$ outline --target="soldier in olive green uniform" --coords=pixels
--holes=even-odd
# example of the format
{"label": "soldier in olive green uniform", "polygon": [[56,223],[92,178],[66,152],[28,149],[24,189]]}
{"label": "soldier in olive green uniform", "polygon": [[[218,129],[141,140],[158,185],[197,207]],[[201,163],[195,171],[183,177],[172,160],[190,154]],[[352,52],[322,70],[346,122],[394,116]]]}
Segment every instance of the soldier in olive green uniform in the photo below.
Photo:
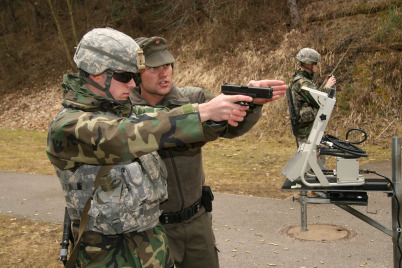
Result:
{"label": "soldier in olive green uniform", "polygon": [[[318,89],[317,88],[313,81],[313,77],[317,70],[320,58],[320,54],[316,50],[309,48],[302,48],[295,57],[300,63],[300,69],[297,70],[293,76],[292,84],[290,86],[295,114],[296,124],[294,131],[296,137],[299,145],[306,142],[309,135],[318,111],[319,106],[309,92],[302,89],[303,85],[304,86],[314,89]],[[327,92],[335,85],[336,81],[335,77],[331,76],[327,81],[322,91]]]}
{"label": "soldier in olive green uniform", "polygon": [[79,70],[79,74],[65,74],[63,81],[64,96],[62,104],[64,108],[49,126],[47,154],[56,171],[62,186],[66,201],[68,213],[72,221],[77,253],[76,262],[72,261],[68,263],[69,267],[75,264],[80,267],[171,267],[173,263],[172,255],[168,247],[165,231],[159,222],[159,203],[167,199],[166,180],[167,176],[166,167],[155,150],[216,139],[217,135],[215,129],[205,129],[202,122],[209,120],[225,120],[242,121],[245,114],[244,108],[234,102],[252,100],[245,96],[231,96],[207,105],[188,104],[169,111],[155,111],[151,113],[136,115],[128,98],[130,90],[136,86],[134,79],[138,71],[144,68],[144,59],[141,50],[132,38],[118,31],[108,28],[98,28],[89,32],[81,39],[74,56],[74,60]]}
{"label": "soldier in olive green uniform", "polygon": [[[168,171],[168,200],[160,204],[163,211],[160,219],[166,230],[170,247],[174,256],[176,267],[185,268],[206,267],[210,268],[219,267],[219,262],[212,225],[211,202],[213,197],[209,187],[205,185],[205,176],[202,161],[202,147],[207,142],[201,142],[196,144],[166,148],[158,151],[165,163]],[[130,93],[130,99],[134,104],[144,106],[137,113],[162,109],[171,110],[186,105],[198,103],[202,105],[217,99],[212,93],[205,89],[189,86],[181,88],[173,84],[172,78],[174,58],[168,50],[166,40],[160,37],[142,38],[135,39],[143,50],[145,57],[145,69],[140,72],[139,85]],[[221,136],[230,138],[239,136],[251,129],[261,116],[262,105],[268,101],[255,99],[256,107],[248,110],[245,120],[235,124],[225,121],[204,121],[204,127],[214,129],[219,132]],[[250,85],[257,86],[273,86],[276,100],[287,89],[282,81],[263,80],[265,81],[252,81]]]}

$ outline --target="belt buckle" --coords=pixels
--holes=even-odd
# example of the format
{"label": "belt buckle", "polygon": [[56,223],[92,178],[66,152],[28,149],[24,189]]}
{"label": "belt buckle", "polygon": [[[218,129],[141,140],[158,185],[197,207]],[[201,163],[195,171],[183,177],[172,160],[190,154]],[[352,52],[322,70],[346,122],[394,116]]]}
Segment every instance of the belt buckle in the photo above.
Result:
{"label": "belt buckle", "polygon": [[174,213],[165,213],[161,215],[163,217],[159,220],[164,224],[169,224],[178,223],[180,219],[179,220],[179,216],[178,214],[173,212]]}

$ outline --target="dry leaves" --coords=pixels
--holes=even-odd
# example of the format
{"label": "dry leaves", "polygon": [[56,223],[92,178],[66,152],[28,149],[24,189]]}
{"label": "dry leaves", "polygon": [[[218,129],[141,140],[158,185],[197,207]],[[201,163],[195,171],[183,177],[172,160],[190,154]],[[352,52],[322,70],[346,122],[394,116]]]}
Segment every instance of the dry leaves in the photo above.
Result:
{"label": "dry leaves", "polygon": [[62,91],[59,86],[52,86],[43,90],[27,93],[28,89],[18,92],[12,92],[3,96],[0,100],[0,127],[9,127],[14,129],[19,128],[38,130],[46,130],[53,119],[61,109]]}

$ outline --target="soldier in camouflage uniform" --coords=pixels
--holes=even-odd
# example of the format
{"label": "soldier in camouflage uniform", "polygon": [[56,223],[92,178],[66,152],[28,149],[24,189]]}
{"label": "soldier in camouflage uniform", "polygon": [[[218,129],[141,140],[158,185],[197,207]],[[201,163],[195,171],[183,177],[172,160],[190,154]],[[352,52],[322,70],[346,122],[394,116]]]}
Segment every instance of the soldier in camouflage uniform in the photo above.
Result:
{"label": "soldier in camouflage uniform", "polygon": [[[77,267],[171,267],[174,263],[168,246],[165,231],[159,222],[159,202],[167,199],[166,179],[167,175],[166,168],[156,151],[160,149],[216,139],[217,135],[214,129],[206,129],[202,122],[209,120],[221,121],[225,120],[242,121],[246,113],[244,108],[234,102],[239,101],[251,101],[251,97],[241,96],[231,96],[207,105],[188,104],[175,109],[136,115],[128,98],[130,90],[136,86],[134,79],[138,71],[143,67],[144,59],[141,50],[132,38],[118,31],[108,28],[98,28],[89,32],[81,39],[74,56],[74,60],[79,70],[79,74],[66,74],[63,79],[64,97],[62,103],[64,108],[56,117],[49,127],[47,154],[56,171],[63,189],[69,215],[73,223],[74,238],[82,237],[78,246]],[[80,222],[85,222],[84,218],[89,219],[87,224],[80,226]],[[86,228],[83,232],[77,226]],[[86,204],[90,205],[86,214]]]}
{"label": "soldier in camouflage uniform", "polygon": [[[187,267],[191,268],[204,267],[212,268],[219,267],[219,263],[214,234],[212,229],[211,198],[212,192],[209,191],[209,187],[204,185],[205,177],[202,161],[202,147],[206,142],[196,144],[163,149],[158,151],[166,165],[168,173],[168,200],[161,204],[162,213],[160,220],[164,225],[168,237],[169,245],[174,256],[176,267],[182,268]],[[145,58],[145,69],[140,72],[141,78],[137,80],[139,85],[130,94],[131,101],[135,104],[143,106],[142,111],[138,110],[137,113],[162,109],[170,110],[193,103],[207,103],[216,97],[206,89],[188,86],[181,88],[174,85],[172,79],[174,56],[168,51],[166,39],[160,37],[142,38],[135,39],[144,52]],[[262,104],[269,101],[255,99],[256,107],[247,111],[245,120],[232,126],[230,122],[224,121],[218,122],[208,121],[204,123],[205,127],[213,128],[220,132],[220,136],[232,138],[239,136],[251,129],[261,116]],[[281,89],[283,94],[286,87],[283,81],[276,81],[266,80],[264,81],[252,81],[249,85],[258,86],[273,86],[275,90],[274,99],[279,98]]]}
{"label": "soldier in camouflage uniform", "polygon": [[[306,142],[309,135],[318,111],[319,106],[309,92],[301,89],[304,86],[314,89],[318,89],[317,88],[313,81],[313,77],[317,70],[320,59],[320,55],[316,50],[309,48],[302,48],[295,57],[300,62],[300,69],[297,70],[293,76],[292,85],[290,86],[292,95],[293,103],[295,110],[297,123],[294,131],[299,145]],[[327,92],[335,85],[336,81],[335,77],[331,76],[327,81],[322,91]]]}

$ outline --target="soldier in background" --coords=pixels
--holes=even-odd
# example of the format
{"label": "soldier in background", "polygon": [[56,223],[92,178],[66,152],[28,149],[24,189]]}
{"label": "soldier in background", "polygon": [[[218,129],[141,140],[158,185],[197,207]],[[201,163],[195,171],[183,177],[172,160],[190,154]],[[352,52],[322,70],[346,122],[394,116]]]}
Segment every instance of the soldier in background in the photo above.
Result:
{"label": "soldier in background", "polygon": [[[314,74],[317,72],[320,59],[320,54],[315,50],[311,48],[303,48],[297,53],[296,58],[299,61],[300,67],[294,74],[291,86],[287,89],[288,107],[290,111],[292,131],[296,139],[297,147],[298,147],[302,144],[307,142],[309,136],[318,112],[319,106],[318,104],[308,91],[302,89],[303,86],[318,90],[319,90],[313,81]],[[328,93],[331,88],[335,86],[336,80],[334,76],[329,76],[322,90],[323,91]],[[324,168],[326,163],[325,155],[320,155],[318,163]],[[307,195],[310,197],[318,197],[318,195],[312,191],[308,191]],[[310,169],[309,173],[312,172]]]}
{"label": "soldier in background", "polygon": [[[300,69],[297,70],[293,76],[292,84],[289,88],[292,95],[290,97],[293,102],[289,104],[293,106],[294,117],[296,122],[292,123],[293,132],[297,140],[298,146],[301,144],[306,142],[310,133],[319,108],[319,106],[309,92],[301,88],[304,86],[318,90],[317,86],[313,83],[313,78],[318,69],[318,65],[320,60],[320,54],[315,50],[311,48],[302,48],[295,57],[300,62]],[[325,85],[322,91],[327,92],[335,85],[336,81],[335,77],[331,76],[327,80]]]}
{"label": "soldier in background", "polygon": [[143,68],[144,59],[141,51],[133,39],[118,31],[108,28],[97,28],[85,34],[78,45],[74,56],[74,60],[79,70],[79,74],[66,74],[63,78],[64,97],[62,103],[64,109],[58,114],[49,127],[48,138],[47,155],[54,167],[63,189],[69,215],[72,221],[75,247],[66,266],[91,267],[173,267],[172,255],[168,247],[165,231],[159,221],[160,212],[159,203],[167,199],[166,179],[167,173],[164,163],[155,151],[163,148],[206,141],[216,139],[215,130],[204,128],[203,122],[211,120],[216,121],[228,120],[233,124],[243,120],[247,108],[234,103],[238,101],[253,101],[249,96],[223,96],[206,104],[188,104],[172,110],[139,115],[133,114],[133,107],[128,98],[131,89],[136,86],[134,79],[138,71]]}
{"label": "soldier in background", "polygon": [[[174,256],[176,268],[201,268],[205,267],[212,268],[220,267],[212,224],[212,204],[213,196],[210,188],[205,185],[205,176],[202,161],[202,148],[207,142],[201,142],[192,146],[186,145],[163,149],[158,151],[166,165],[168,173],[168,200],[160,204],[163,211],[160,219],[166,230],[170,247]],[[173,83],[173,64],[175,60],[173,56],[169,51],[166,40],[160,37],[142,38],[135,39],[143,50],[145,58],[145,69],[140,71],[140,75],[136,88],[132,90],[130,97],[131,101],[138,106],[142,105],[142,111],[172,110],[189,104],[201,103],[201,105],[214,101],[222,95],[216,97],[206,89],[191,86],[179,87]],[[235,127],[225,121],[208,121],[204,122],[205,127],[219,130],[222,137],[232,138],[242,135],[252,128],[261,116],[262,104],[278,99],[286,91],[286,86],[283,81],[275,80],[262,80],[258,81],[250,81],[248,86],[274,87],[273,99],[254,99],[255,108],[247,110],[247,117]]]}

